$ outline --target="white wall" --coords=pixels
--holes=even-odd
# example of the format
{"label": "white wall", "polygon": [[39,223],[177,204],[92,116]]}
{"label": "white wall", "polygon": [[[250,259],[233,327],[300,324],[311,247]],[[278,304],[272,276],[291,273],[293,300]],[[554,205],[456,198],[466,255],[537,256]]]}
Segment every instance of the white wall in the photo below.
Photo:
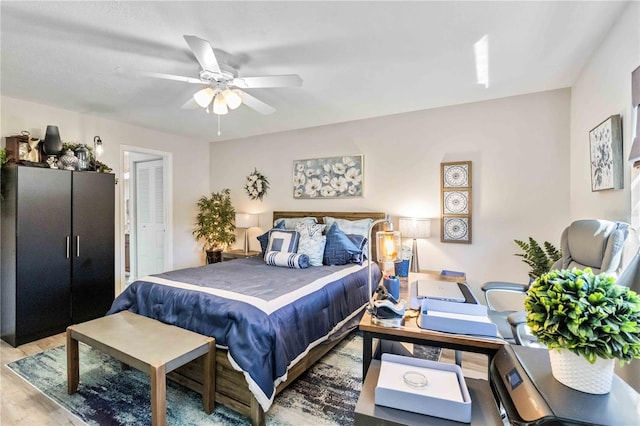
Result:
{"label": "white wall", "polygon": [[[426,269],[449,269],[465,271],[472,286],[480,294],[479,285],[488,280],[526,280],[528,268],[512,254],[517,251],[513,238],[525,239],[529,236],[558,244],[560,234],[569,219],[569,116],[570,90],[564,89],[457,106],[428,110],[217,143],[211,145],[211,190],[230,188],[236,211],[262,213],[260,223],[261,229],[268,230],[273,210],[354,211],[383,211],[395,216],[415,216],[440,218],[440,162],[473,160],[473,241],[472,245],[440,243],[439,220],[435,222],[431,239],[419,241],[420,267]],[[292,194],[292,160],[364,153],[365,193],[363,198],[318,200],[294,200]],[[246,177],[255,167],[269,179],[271,188],[262,202],[250,200],[242,188]],[[252,249],[258,247],[254,237],[258,230],[251,232]]]}
{"label": "white wall", "polygon": [[[630,171],[631,167],[627,161],[631,146],[632,137],[631,73],[640,63],[640,3],[631,1],[601,45],[595,52],[572,87],[571,110],[571,146],[570,167],[571,219],[598,218],[631,221]],[[619,190],[608,190],[591,192],[590,169],[589,131],[613,114],[621,114],[623,124],[623,142],[624,188]]]}
{"label": "white wall", "polygon": [[[117,179],[123,182],[122,167],[120,158],[121,145],[163,151],[171,154],[173,167],[173,196],[171,205],[173,206],[173,257],[175,269],[198,265],[203,262],[201,248],[193,238],[192,234],[197,198],[209,192],[209,159],[205,153],[210,149],[208,143],[181,136],[171,135],[97,117],[7,97],[1,97],[0,101],[2,106],[1,113],[0,136],[18,135],[23,130],[29,130],[33,137],[43,137],[47,125],[58,125],[62,140],[66,142],[81,142],[92,144],[94,135],[100,135],[105,151],[102,161],[113,169]],[[116,293],[122,283],[118,282],[121,266],[121,255],[124,245],[120,230],[122,214],[120,185],[116,185],[115,191],[116,201]]]}
{"label": "white wall", "polygon": [[[631,222],[637,226],[639,217],[632,217],[631,176],[638,176],[635,170],[632,174],[630,165],[627,161],[631,147],[633,125],[631,95],[631,72],[640,65],[640,2],[631,2],[615,24],[601,45],[584,68],[572,89],[571,112],[571,220],[594,217]],[[590,188],[589,143],[588,132],[607,117],[620,113],[623,122],[624,188],[619,190],[610,190],[591,192]],[[640,392],[640,361],[636,360],[622,368],[616,366],[617,374]],[[637,212],[638,196],[639,191],[636,187],[634,203]]]}

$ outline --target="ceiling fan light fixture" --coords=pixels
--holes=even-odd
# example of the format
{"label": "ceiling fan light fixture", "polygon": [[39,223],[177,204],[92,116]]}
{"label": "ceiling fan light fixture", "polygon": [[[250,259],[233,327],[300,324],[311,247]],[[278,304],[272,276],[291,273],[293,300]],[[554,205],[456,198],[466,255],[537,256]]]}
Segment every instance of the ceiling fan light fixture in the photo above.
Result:
{"label": "ceiling fan light fixture", "polygon": [[224,96],[225,98],[226,104],[230,109],[234,110],[239,107],[242,103],[242,99],[237,89],[232,90],[227,88],[224,92]]}
{"label": "ceiling fan light fixture", "polygon": [[197,91],[193,96],[193,98],[198,105],[203,108],[207,108],[211,102],[214,97],[215,93],[210,87]]}
{"label": "ceiling fan light fixture", "polygon": [[213,101],[213,110],[214,114],[220,115],[224,115],[228,113],[228,109],[224,96],[220,91],[215,97]]}

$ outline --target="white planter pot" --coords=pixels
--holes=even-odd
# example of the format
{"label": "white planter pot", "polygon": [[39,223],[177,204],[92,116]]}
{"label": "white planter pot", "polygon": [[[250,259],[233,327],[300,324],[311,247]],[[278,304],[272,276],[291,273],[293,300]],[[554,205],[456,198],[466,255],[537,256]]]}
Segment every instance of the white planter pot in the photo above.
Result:
{"label": "white planter pot", "polygon": [[555,379],[567,386],[582,392],[594,394],[605,394],[610,392],[613,378],[615,359],[608,359],[598,358],[594,364],[589,363],[585,358],[565,349],[560,350],[554,349],[550,349],[549,354],[551,364],[552,374]]}

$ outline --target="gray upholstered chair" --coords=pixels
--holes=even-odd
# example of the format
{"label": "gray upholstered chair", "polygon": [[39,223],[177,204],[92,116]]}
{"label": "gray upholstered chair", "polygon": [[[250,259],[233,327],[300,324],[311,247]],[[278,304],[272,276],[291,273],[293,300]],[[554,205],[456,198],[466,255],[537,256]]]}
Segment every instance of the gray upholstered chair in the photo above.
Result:
{"label": "gray upholstered chair", "polygon": [[[625,223],[602,220],[579,220],[573,222],[562,233],[561,240],[562,258],[553,264],[551,269],[591,268],[594,273],[609,273],[620,277],[620,283],[630,282],[635,274],[630,272],[621,277],[625,269],[637,255],[639,244],[635,230]],[[511,292],[525,294],[530,284],[523,284],[503,282],[487,282],[482,286],[490,318],[498,327],[499,331],[506,340],[512,343],[527,345],[535,345],[535,337],[527,333],[527,329],[525,321],[526,314],[521,306],[519,310],[497,310],[490,299],[500,292]]]}

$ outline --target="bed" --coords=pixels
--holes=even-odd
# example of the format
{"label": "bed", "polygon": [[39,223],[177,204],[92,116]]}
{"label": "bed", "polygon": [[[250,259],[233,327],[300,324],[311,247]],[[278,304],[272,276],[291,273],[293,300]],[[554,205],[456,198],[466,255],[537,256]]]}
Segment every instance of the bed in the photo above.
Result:
{"label": "bed", "polygon": [[[109,313],[127,310],[216,338],[216,401],[250,418],[253,425],[265,424],[265,415],[275,396],[319,359],[357,326],[367,300],[367,263],[294,269],[269,266],[259,257],[255,257],[165,273],[142,278],[133,283],[115,300]],[[344,212],[302,212],[276,211],[272,219],[314,217],[322,224],[325,216],[354,221],[367,218],[376,220],[384,217],[384,213]],[[197,360],[171,373],[170,378],[198,392],[202,391],[202,364]],[[375,283],[381,274],[375,263],[372,267]],[[372,252],[375,252],[375,241],[371,241]]]}

